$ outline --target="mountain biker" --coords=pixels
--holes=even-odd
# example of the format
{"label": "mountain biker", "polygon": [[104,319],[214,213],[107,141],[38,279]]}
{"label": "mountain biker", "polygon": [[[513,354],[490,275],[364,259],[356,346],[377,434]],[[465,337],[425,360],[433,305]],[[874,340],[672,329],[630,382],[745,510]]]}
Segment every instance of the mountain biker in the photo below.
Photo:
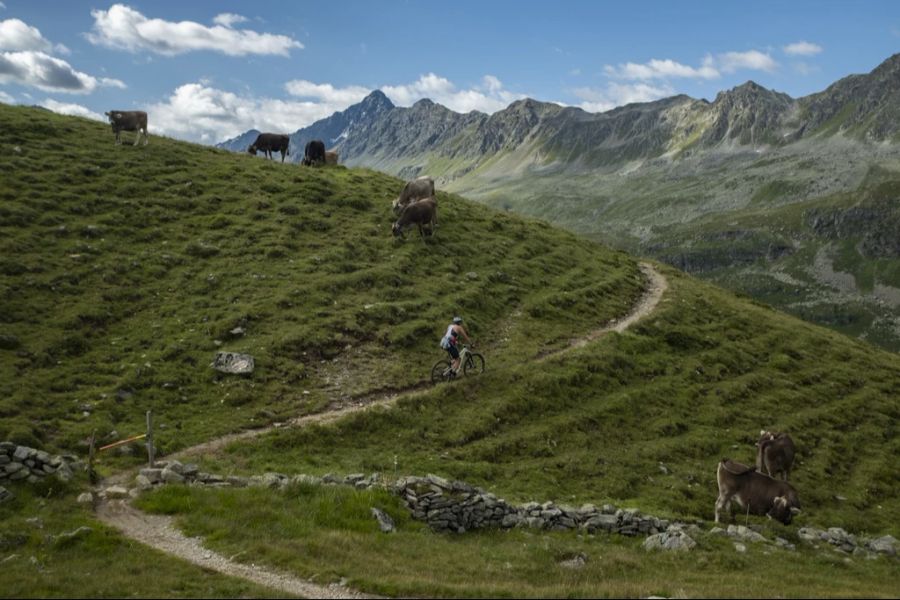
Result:
{"label": "mountain biker", "polygon": [[454,374],[458,372],[460,365],[460,355],[457,347],[458,341],[458,337],[461,333],[468,344],[472,343],[466,329],[462,326],[463,320],[460,316],[455,316],[441,341],[441,347],[447,351],[451,358],[451,367]]}

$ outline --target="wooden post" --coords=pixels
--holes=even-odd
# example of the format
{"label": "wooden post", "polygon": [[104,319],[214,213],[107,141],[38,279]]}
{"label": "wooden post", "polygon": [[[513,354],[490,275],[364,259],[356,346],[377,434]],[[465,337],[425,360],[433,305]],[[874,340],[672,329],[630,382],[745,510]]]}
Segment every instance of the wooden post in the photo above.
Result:
{"label": "wooden post", "polygon": [[95,451],[96,429],[94,429],[90,438],[89,452],[88,463],[88,472],[89,480],[92,484],[96,482],[96,477],[93,466]]}
{"label": "wooden post", "polygon": [[146,415],[147,429],[146,440],[148,455],[149,467],[153,468],[155,464],[155,453],[153,437],[152,420],[152,411],[148,410]]}

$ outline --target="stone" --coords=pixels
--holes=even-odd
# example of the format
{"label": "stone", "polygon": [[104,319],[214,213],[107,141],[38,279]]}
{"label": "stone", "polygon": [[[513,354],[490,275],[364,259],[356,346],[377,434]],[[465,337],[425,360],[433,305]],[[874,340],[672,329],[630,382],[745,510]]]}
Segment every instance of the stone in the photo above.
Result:
{"label": "stone", "polygon": [[8,474],[12,474],[26,468],[21,462],[12,462],[3,466],[3,471]]}
{"label": "stone", "polygon": [[161,475],[161,480],[166,483],[183,483],[185,480],[184,476],[168,467],[167,467],[162,470]]}
{"label": "stone", "polygon": [[880,554],[886,554],[890,556],[895,556],[897,553],[898,540],[891,535],[887,535],[882,537],[872,540],[868,545],[871,550]]}
{"label": "stone", "polygon": [[735,537],[743,541],[747,541],[756,543],[767,541],[765,537],[758,533],[742,525],[728,525],[727,534],[731,537]]}
{"label": "stone", "polygon": [[162,480],[162,473],[163,469],[159,468],[144,468],[140,470],[140,475],[144,476],[149,480],[151,484],[161,482]]}
{"label": "stone", "polygon": [[111,486],[104,491],[106,498],[123,498],[127,497],[129,492],[128,489],[122,486]]}
{"label": "stone", "polygon": [[85,492],[80,494],[77,498],[77,502],[81,504],[93,503],[93,495],[89,492]]}
{"label": "stone", "polygon": [[231,374],[248,374],[252,373],[255,367],[255,362],[252,355],[228,352],[218,352],[210,366],[220,372]]}
{"label": "stone", "polygon": [[36,455],[37,451],[31,448],[23,446],[17,446],[13,454],[13,458],[20,462],[24,462],[25,460],[30,459]]}
{"label": "stone", "polygon": [[569,559],[562,561],[558,563],[560,567],[571,569],[582,569],[585,565],[587,561],[587,555],[583,553],[578,553],[573,557]]}
{"label": "stone", "polygon": [[0,503],[7,502],[5,501],[11,500],[15,497],[13,493],[8,490],[4,487],[0,486]]}
{"label": "stone", "polygon": [[688,551],[692,549],[696,546],[696,542],[684,532],[679,530],[673,530],[649,536],[643,543],[642,546],[645,550]]}
{"label": "stone", "polygon": [[395,524],[392,518],[386,513],[378,508],[372,507],[371,512],[378,522],[380,529],[383,533],[391,533],[395,531]]}
{"label": "stone", "polygon": [[60,480],[64,482],[70,481],[74,477],[74,473],[71,466],[67,463],[63,462],[57,468],[55,472],[56,477]]}
{"label": "stone", "polygon": [[812,542],[817,541],[822,539],[826,532],[810,527],[803,527],[798,530],[798,537],[805,541]]}
{"label": "stone", "polygon": [[734,546],[735,550],[740,553],[745,553],[747,549],[746,545],[743,544],[735,541]]}

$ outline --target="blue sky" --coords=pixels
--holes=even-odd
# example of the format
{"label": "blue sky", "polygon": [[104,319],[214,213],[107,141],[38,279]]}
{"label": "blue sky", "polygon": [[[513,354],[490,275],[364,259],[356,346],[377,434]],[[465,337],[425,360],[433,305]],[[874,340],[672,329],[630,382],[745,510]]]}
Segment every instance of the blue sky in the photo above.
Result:
{"label": "blue sky", "polygon": [[629,102],[648,101],[681,93],[711,100],[720,92],[750,80],[797,97],[820,91],[838,79],[854,73],[867,73],[900,49],[900,1],[839,2],[717,2],[483,1],[235,2],[164,1],[108,2],[0,0],[0,102],[41,105],[62,112],[100,118],[110,108],[148,110],[151,132],[211,144],[251,129],[291,132],[357,102],[373,89],[383,89],[396,105],[407,106],[426,96],[457,111],[493,112],[524,96],[601,112]]}

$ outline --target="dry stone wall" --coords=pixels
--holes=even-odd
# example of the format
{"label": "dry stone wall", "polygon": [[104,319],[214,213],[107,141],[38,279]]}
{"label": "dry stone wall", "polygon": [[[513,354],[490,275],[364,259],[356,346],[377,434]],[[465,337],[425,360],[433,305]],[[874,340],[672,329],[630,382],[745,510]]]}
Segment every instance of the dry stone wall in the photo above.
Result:
{"label": "dry stone wall", "polygon": [[64,480],[68,480],[72,478],[74,470],[80,467],[82,463],[75,456],[67,455],[51,455],[47,452],[24,446],[8,441],[0,442],[0,501],[13,497],[12,492],[2,486],[11,482],[22,481],[29,483],[35,483],[53,475]]}
{"label": "dry stone wall", "polygon": [[[549,502],[514,505],[480,488],[434,475],[405,477],[389,484],[378,474],[353,474],[342,477],[331,474],[322,477],[271,473],[248,477],[216,475],[199,471],[196,465],[172,461],[159,461],[157,468],[141,470],[131,494],[136,495],[140,490],[170,483],[218,487],[237,487],[258,486],[278,489],[297,483],[320,485],[348,485],[356,489],[387,488],[402,499],[414,519],[425,522],[435,532],[458,533],[478,529],[533,528],[550,531],[578,530],[585,532],[647,537],[642,546],[648,550],[689,551],[695,547],[700,536],[720,535],[732,538],[737,552],[746,551],[746,543],[763,543],[794,551],[794,545],[781,538],[770,540],[751,528],[730,524],[727,529],[715,527],[706,532],[696,523],[675,522],[644,514],[636,508],[618,508],[608,503],[600,507],[589,504],[576,508]],[[890,535],[877,538],[857,537],[839,528],[821,529],[806,527],[797,532],[801,539],[819,548],[831,547],[842,553],[873,558],[880,555],[897,556],[900,543]],[[373,511],[383,532],[392,531],[394,526],[378,515]],[[119,488],[109,495],[124,495],[129,491]]]}

